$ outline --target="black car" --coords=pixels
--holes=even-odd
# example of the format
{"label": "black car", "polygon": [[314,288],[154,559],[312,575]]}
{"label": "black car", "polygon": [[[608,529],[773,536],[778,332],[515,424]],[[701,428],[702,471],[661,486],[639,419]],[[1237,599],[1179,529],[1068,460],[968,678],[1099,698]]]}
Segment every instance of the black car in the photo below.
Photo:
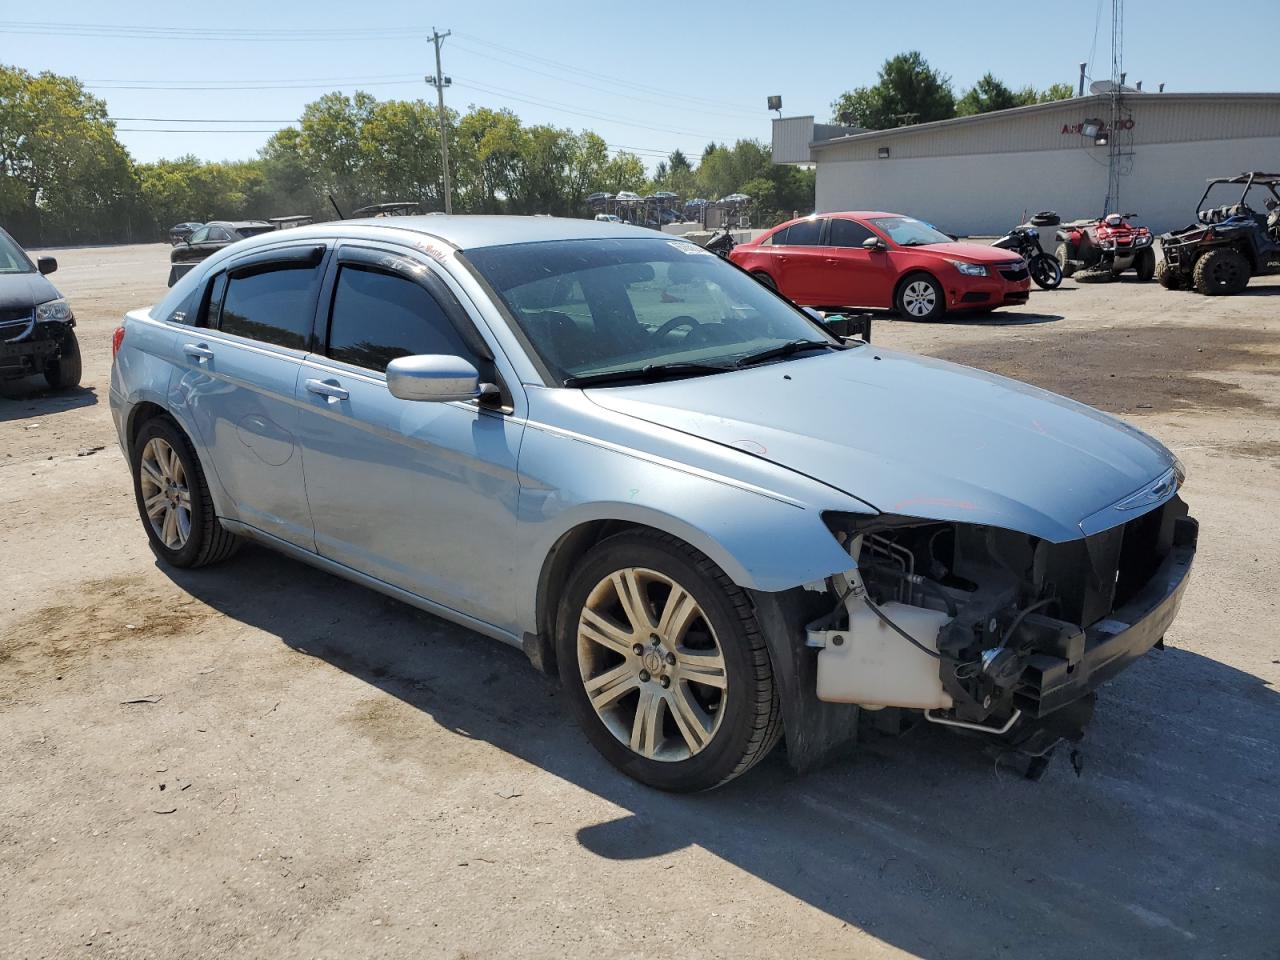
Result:
{"label": "black car", "polygon": [[75,317],[68,303],[44,276],[57,270],[57,260],[51,257],[41,257],[34,264],[24,251],[4,230],[0,228],[0,381],[17,379],[41,373],[50,387],[56,389],[78,386],[81,378],[81,356],[74,331]]}
{"label": "black car", "polygon": [[168,233],[170,244],[176,245],[185,241],[197,230],[205,225],[200,222],[182,222],[171,227]]}
{"label": "black car", "polygon": [[168,283],[170,287],[197,263],[214,253],[242,239],[273,231],[276,227],[267,221],[212,221],[198,228],[187,238],[175,246],[171,252],[171,268]]}

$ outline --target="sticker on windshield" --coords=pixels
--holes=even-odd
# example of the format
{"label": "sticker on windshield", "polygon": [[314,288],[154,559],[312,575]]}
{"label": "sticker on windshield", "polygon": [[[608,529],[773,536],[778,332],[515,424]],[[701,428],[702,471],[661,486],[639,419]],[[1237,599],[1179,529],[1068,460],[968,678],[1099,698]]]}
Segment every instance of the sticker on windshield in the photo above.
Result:
{"label": "sticker on windshield", "polygon": [[694,243],[687,241],[667,241],[668,245],[687,255],[703,255],[714,256],[710,252]]}

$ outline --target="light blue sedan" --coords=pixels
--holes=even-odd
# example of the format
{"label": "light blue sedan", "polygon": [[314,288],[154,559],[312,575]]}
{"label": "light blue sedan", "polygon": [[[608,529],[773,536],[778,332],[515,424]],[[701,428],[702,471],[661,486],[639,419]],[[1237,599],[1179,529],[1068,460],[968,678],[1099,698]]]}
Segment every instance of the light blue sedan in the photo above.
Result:
{"label": "light blue sedan", "polygon": [[782,738],[797,769],[815,764],[873,715],[881,730],[923,720],[978,731],[1036,755],[1084,730],[1096,686],[1159,642],[1178,607],[1196,545],[1196,526],[1178,495],[1182,467],[1161,444],[1112,417],[1014,381],[837,337],[823,323],[693,243],[626,226],[554,218],[427,217],[325,223],[241,241],[204,261],[153,307],[130,312],[115,337],[110,402],[146,534],[163,562],[192,568],[227,558],[248,538],[518,647],[541,669],[558,673],[589,739],[617,767],[645,783],[673,791],[711,788],[751,768]]}

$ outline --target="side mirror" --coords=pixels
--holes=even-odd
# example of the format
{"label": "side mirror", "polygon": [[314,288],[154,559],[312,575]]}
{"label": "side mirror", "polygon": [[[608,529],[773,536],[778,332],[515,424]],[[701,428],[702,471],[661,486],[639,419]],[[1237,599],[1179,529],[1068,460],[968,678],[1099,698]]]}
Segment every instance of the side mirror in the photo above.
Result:
{"label": "side mirror", "polygon": [[883,250],[887,249],[887,245],[883,239],[874,236],[866,238],[862,243],[862,248],[873,251]]}
{"label": "side mirror", "polygon": [[491,384],[480,385],[478,372],[474,366],[460,357],[444,355],[418,355],[398,358],[389,363],[385,372],[389,393],[400,399],[415,401],[444,402],[473,400],[493,391]]}
{"label": "side mirror", "polygon": [[58,268],[58,264],[56,258],[47,256],[38,257],[37,264],[37,269],[40,274],[45,275],[55,272]]}

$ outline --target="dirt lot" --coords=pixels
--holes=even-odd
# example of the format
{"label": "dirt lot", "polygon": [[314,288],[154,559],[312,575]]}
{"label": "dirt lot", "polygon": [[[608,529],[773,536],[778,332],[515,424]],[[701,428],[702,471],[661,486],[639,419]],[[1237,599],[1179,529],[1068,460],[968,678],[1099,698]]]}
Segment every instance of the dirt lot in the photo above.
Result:
{"label": "dirt lot", "polygon": [[1014,778],[973,743],[929,728],[877,745],[815,775],[795,778],[779,757],[713,795],[672,798],[616,776],[578,734],[554,685],[536,674],[519,653],[268,552],[249,548],[228,565],[190,574],[157,566],[139,524],[107,408],[110,333],[124,310],[163,294],[167,247],[55,250],[63,268],[54,278],[77,309],[86,362],[85,390],[57,397],[26,383],[0,405],[0,957],[44,957],[783,957],[1280,957],[1280,601],[1280,282],[1256,284],[1238,298],[1210,300],[1130,282],[1034,294],[1029,308],[966,324],[877,323],[876,342],[947,357],[1026,379],[1119,413],[1173,447],[1190,470],[1186,496],[1203,527],[1198,568],[1166,651],[1148,656],[1103,690],[1079,779],[1060,756],[1039,784]]}

